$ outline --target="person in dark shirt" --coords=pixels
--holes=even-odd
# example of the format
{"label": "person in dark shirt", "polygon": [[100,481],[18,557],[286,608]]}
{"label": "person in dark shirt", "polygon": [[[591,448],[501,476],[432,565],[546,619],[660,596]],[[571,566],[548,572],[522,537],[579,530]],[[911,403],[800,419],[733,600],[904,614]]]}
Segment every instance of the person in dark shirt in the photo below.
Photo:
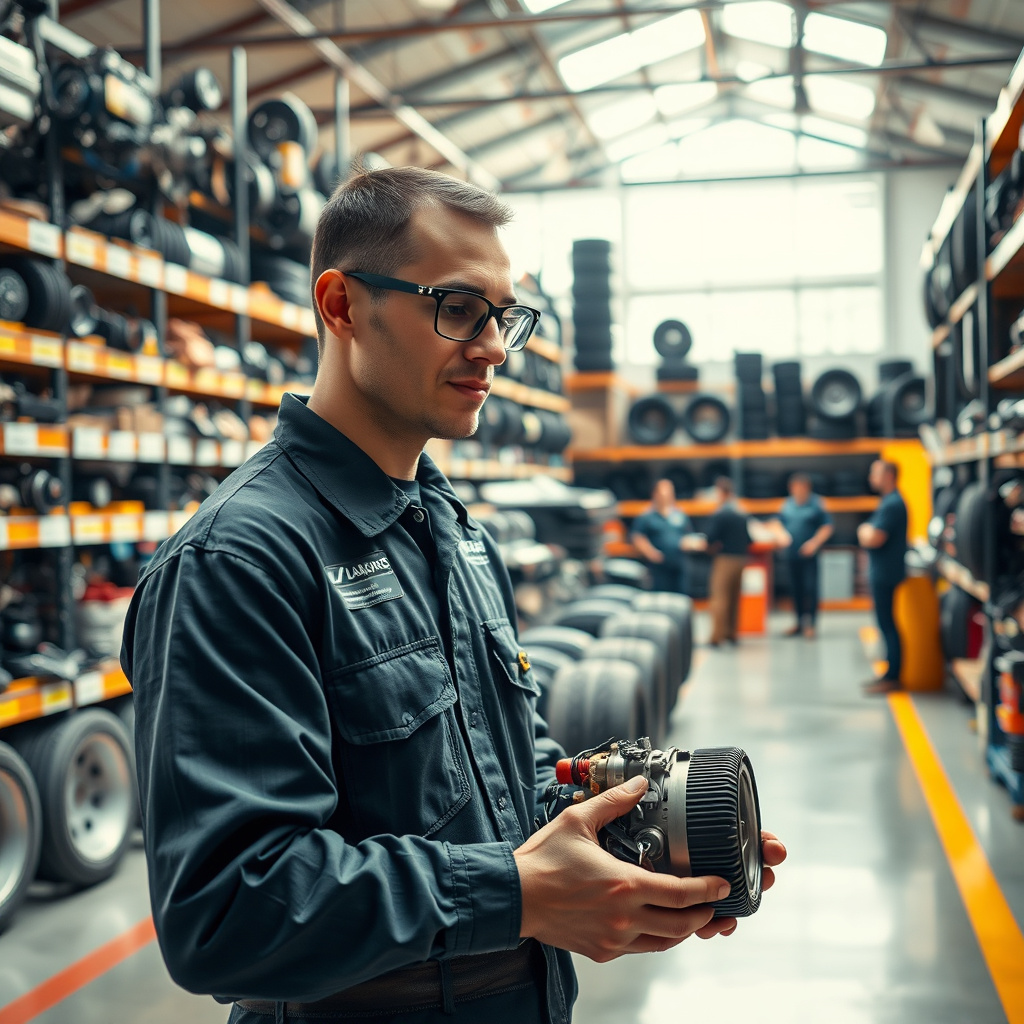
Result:
{"label": "person in dark shirt", "polygon": [[655,484],[651,498],[651,509],[634,520],[631,532],[631,541],[647,562],[652,576],[653,590],[687,594],[687,577],[684,551],[687,546],[687,539],[693,535],[692,523],[686,513],[677,508],[674,485],[669,479],[660,479]]}
{"label": "person in dark shirt", "polygon": [[897,489],[899,469],[895,463],[878,460],[871,465],[869,483],[882,497],[878,507],[870,519],[858,528],[858,543],[870,552],[869,575],[878,628],[885,641],[888,665],[883,677],[869,681],[865,686],[865,693],[882,694],[900,688],[901,642],[893,611],[894,598],[897,587],[905,577],[908,518],[906,506]]}
{"label": "person in dark shirt", "polygon": [[719,506],[709,519],[706,531],[707,549],[713,556],[709,585],[710,608],[712,617],[711,647],[718,647],[724,640],[736,645],[742,572],[747,560],[747,552],[751,542],[748,526],[748,518],[736,505],[732,480],[726,477],[716,479],[715,489]]}
{"label": "person in dark shirt", "polygon": [[780,511],[779,519],[790,540],[781,557],[785,558],[789,567],[796,623],[785,635],[814,637],[818,605],[819,551],[833,533],[832,521],[819,498],[813,494],[811,480],[807,474],[797,472],[789,480],[789,497]]}

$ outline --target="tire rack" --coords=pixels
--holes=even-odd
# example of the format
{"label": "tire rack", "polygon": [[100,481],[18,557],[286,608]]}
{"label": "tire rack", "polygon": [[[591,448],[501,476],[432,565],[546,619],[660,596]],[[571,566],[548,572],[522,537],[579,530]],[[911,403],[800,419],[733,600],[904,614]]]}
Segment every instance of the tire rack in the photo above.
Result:
{"label": "tire rack", "polygon": [[[979,122],[974,144],[955,185],[944,202],[926,244],[924,259],[934,259],[971,191],[975,197],[978,276],[952,304],[947,319],[933,330],[932,342],[936,371],[935,380],[940,380],[941,349],[953,329],[972,311],[977,319],[981,364],[978,368],[979,398],[990,413],[1003,392],[1024,391],[1024,348],[999,359],[996,354],[1005,350],[1006,340],[996,333],[1000,302],[1016,302],[1016,308],[1024,304],[1024,217],[1019,218],[989,253],[985,206],[986,191],[993,178],[1007,165],[1015,149],[1024,118],[1024,56],[1014,68],[992,114]],[[996,713],[998,701],[991,619],[986,615],[982,656],[974,662],[954,662],[949,668],[964,690],[975,699],[979,732],[985,740],[986,762],[991,775],[1005,786],[1012,800],[1014,817],[1024,820],[1024,773],[1012,770]],[[987,484],[996,469],[1024,467],[1024,437],[1001,430],[980,433],[931,452],[932,466],[972,465],[978,481]],[[990,598],[989,584],[975,579],[965,567],[945,555],[938,562],[938,574],[984,603]],[[953,415],[958,405],[952,373],[947,373],[948,393],[935,395],[937,408]],[[991,580],[998,555],[993,530],[986,532],[984,555],[985,575]]]}
{"label": "tire rack", "polygon": [[[850,441],[826,441],[807,438],[775,438],[765,441],[739,440],[714,444],[666,445],[658,446],[632,445],[609,445],[601,448],[573,449],[570,455],[575,466],[593,463],[618,464],[622,463],[728,461],[733,479],[742,494],[744,468],[786,465],[793,466],[801,460],[811,459],[877,456],[894,446],[920,449],[919,442],[884,438],[861,438]],[[612,392],[632,393],[633,388],[610,374],[578,374],[569,380],[569,389],[575,393],[585,390],[607,393],[606,408],[613,409]],[[831,514],[864,516],[874,511],[879,499],[874,495],[867,494],[862,496],[823,498],[824,506]],[[777,514],[785,500],[781,498],[740,498],[737,504],[751,515]],[[677,501],[677,507],[692,518],[708,516],[715,510],[714,501],[693,499]],[[647,509],[649,501],[619,501],[618,509],[621,519],[632,519]],[[828,603],[825,607],[834,610],[870,610],[870,600],[856,596],[849,601]],[[631,543],[610,541],[607,554],[635,558],[637,554]],[[670,390],[689,392],[695,388],[678,386]]]}

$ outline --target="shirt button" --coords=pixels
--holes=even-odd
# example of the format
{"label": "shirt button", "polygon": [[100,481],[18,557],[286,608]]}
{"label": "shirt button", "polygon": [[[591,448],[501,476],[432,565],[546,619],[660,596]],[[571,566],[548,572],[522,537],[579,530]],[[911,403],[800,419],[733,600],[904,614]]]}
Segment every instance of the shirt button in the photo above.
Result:
{"label": "shirt button", "polygon": [[406,711],[402,717],[403,724],[409,725],[414,721],[414,716],[410,712]]}
{"label": "shirt button", "polygon": [[469,724],[471,728],[475,728],[478,722],[478,716],[475,712],[470,715]]}
{"label": "shirt button", "polygon": [[505,809],[507,802],[505,796],[500,796],[497,802],[498,809],[502,811]]}
{"label": "shirt button", "polygon": [[415,522],[419,523],[423,522],[425,517],[423,512],[420,508],[415,508],[413,512],[413,518]]}

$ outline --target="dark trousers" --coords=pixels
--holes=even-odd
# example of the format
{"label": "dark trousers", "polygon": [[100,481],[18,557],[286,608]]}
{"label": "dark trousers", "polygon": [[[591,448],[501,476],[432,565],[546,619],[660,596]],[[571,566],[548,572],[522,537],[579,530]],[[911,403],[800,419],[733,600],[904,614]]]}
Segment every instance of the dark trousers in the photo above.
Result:
{"label": "dark trousers", "polygon": [[819,600],[819,560],[817,556],[790,558],[789,564],[794,610],[799,624],[805,626],[815,626]]}
{"label": "dark trousers", "polygon": [[688,594],[685,563],[648,563],[652,579],[652,589],[655,591]]}
{"label": "dark trousers", "polygon": [[895,681],[899,680],[901,668],[901,642],[894,616],[894,596],[898,584],[883,583],[872,581],[871,586],[876,618],[880,632],[885,641],[888,666],[884,678]]}

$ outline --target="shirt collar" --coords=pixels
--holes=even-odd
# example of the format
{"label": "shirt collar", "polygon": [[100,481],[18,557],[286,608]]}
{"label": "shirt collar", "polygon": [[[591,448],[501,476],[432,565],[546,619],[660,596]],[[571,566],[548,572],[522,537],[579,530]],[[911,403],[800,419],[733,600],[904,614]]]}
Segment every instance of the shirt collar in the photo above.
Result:
{"label": "shirt collar", "polygon": [[[410,503],[410,499],[364,451],[328,422],[308,408],[308,396],[284,394],[274,439],[319,493],[368,537],[376,536],[393,524]],[[453,506],[463,527],[471,526],[466,508],[455,494],[447,478],[424,451],[420,456],[416,478],[423,488],[436,492]]]}

